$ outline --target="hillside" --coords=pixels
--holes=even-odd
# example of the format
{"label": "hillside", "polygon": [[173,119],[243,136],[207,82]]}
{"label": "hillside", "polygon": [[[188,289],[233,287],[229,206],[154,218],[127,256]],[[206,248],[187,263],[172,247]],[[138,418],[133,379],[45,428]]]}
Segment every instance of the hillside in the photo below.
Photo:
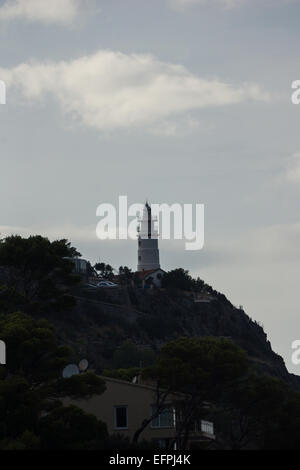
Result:
{"label": "hillside", "polygon": [[[81,254],[66,240],[59,240],[52,242],[40,236],[32,236],[26,239],[16,235],[0,241],[0,312],[7,314],[22,311],[36,318],[47,318],[56,328],[57,338],[60,344],[71,346],[74,361],[78,361],[84,357],[89,359],[90,367],[98,372],[108,368],[143,367],[154,361],[156,354],[164,343],[182,336],[206,336],[225,337],[231,340],[246,351],[256,370],[283,379],[300,391],[300,378],[287,372],[283,359],[273,351],[262,327],[256,322],[252,321],[244,311],[232,305],[224,295],[215,291],[200,278],[193,279],[188,272],[180,268],[164,273],[162,284],[163,288],[157,288],[150,283],[146,288],[141,288],[141,281],[127,267],[120,267],[119,274],[115,279],[118,284],[115,288],[94,288],[85,283],[75,271],[73,259]],[[99,267],[104,278],[114,277],[111,266],[101,263]],[[92,281],[97,281],[95,270],[91,269]]]}
{"label": "hillside", "polygon": [[104,368],[114,367],[115,353],[126,341],[130,341],[142,350],[157,352],[163,343],[180,336],[222,336],[228,338],[246,350],[255,369],[283,379],[300,390],[300,377],[288,373],[282,358],[273,351],[262,327],[256,322],[251,320],[244,311],[233,306],[224,295],[214,292],[202,301],[196,301],[193,294],[176,289],[169,290],[163,289],[157,290],[120,287],[118,289],[94,290],[83,288],[75,288],[72,292],[76,299],[76,307],[62,313],[48,313],[47,317],[56,325],[59,342],[72,346],[76,356],[73,360],[87,357],[92,368],[99,372]]}

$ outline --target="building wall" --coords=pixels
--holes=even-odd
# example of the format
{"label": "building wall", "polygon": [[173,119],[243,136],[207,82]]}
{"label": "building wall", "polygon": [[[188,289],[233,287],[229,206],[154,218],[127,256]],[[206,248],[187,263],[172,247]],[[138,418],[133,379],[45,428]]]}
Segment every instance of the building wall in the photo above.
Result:
{"label": "building wall", "polygon": [[140,220],[138,243],[138,263],[137,272],[145,271],[155,269],[159,269],[160,265],[159,261],[158,236],[157,231],[155,227],[156,219],[152,217],[151,208],[147,202],[144,208],[142,217]]}
{"label": "building wall", "polygon": [[159,269],[160,267],[158,241],[157,239],[143,239],[139,238],[138,243],[139,244],[138,249],[138,264],[137,271],[142,272],[140,271],[145,271],[155,269]]}
{"label": "building wall", "polygon": [[164,271],[159,269],[159,270],[156,271],[150,274],[144,278],[146,282],[150,277],[152,279],[152,283],[157,287],[161,287],[162,283],[162,278],[164,274]]}
{"label": "building wall", "polygon": [[[150,417],[151,413],[151,406],[155,404],[155,391],[150,387],[138,385],[103,377],[106,382],[107,390],[101,395],[94,396],[88,399],[73,400],[68,398],[64,400],[64,404],[67,405],[72,403],[81,408],[86,412],[94,415],[107,424],[109,434],[120,434],[132,439],[136,430],[139,428],[144,419]],[[154,439],[169,439],[175,435],[175,428],[152,428],[150,424],[142,434],[140,439],[150,441]],[[128,412],[128,429],[117,429],[115,423],[115,416],[114,409],[119,406],[127,406]]]}
{"label": "building wall", "polygon": [[[119,434],[132,440],[134,434],[139,428],[144,420],[151,417],[151,407],[156,403],[156,392],[154,388],[150,386],[132,383],[105,377],[101,377],[105,380],[107,389],[102,395],[96,395],[87,399],[73,400],[69,398],[63,399],[64,405],[74,404],[82,409],[86,412],[94,415],[100,420],[106,423],[109,435]],[[154,421],[147,426],[140,436],[139,441],[147,440],[148,442],[155,441],[158,448],[165,446],[167,440],[173,440],[176,435],[173,419],[171,419],[171,426],[163,427],[153,427]],[[194,442],[206,441],[215,439],[213,423],[201,420],[195,427],[190,434],[188,448]],[[127,407],[128,419],[128,427],[125,429],[120,429],[116,427],[115,416],[115,407]],[[169,406],[172,411],[172,403],[183,398],[182,395],[175,394],[168,399],[170,399]],[[156,420],[162,423],[164,419]],[[171,418],[175,416],[170,413]]]}

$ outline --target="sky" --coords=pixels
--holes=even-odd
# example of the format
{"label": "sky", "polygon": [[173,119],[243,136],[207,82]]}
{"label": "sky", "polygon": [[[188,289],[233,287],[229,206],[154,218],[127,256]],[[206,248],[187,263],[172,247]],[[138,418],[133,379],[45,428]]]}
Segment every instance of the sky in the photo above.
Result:
{"label": "sky", "polygon": [[117,205],[119,196],[126,195],[129,203],[142,203],[148,198],[151,203],[205,204],[205,245],[201,251],[186,251],[184,241],[160,241],[161,266],[166,270],[183,267],[225,294],[235,306],[242,305],[249,316],[263,325],[274,351],[283,356],[290,371],[300,375],[300,365],[293,365],[291,343],[300,338],[299,300],[300,258],[300,142],[299,137],[300,107],[291,103],[292,81],[300,79],[299,56],[300,31],[298,23],[300,0],[132,0],[1,0],[0,5],[0,78],[7,86],[7,103],[0,106],[1,169],[0,174],[0,236],[16,233],[23,235],[42,234],[52,239],[67,238],[92,262],[100,260],[115,266],[125,265],[137,269],[137,242],[132,240],[99,240],[96,236],[96,209],[101,202]]}

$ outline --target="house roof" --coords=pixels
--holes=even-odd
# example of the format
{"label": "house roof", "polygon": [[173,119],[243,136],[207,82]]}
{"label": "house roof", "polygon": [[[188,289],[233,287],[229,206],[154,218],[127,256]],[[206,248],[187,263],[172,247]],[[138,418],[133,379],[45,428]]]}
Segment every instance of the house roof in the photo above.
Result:
{"label": "house roof", "polygon": [[[106,376],[99,376],[106,382],[110,382],[118,384],[121,386],[126,386],[131,387],[135,389],[148,390],[155,392],[157,392],[157,387],[155,384],[151,385],[143,383],[134,383],[132,382]],[[175,391],[170,391],[170,397],[179,398],[184,398],[187,396],[184,393]],[[159,388],[160,392],[167,391],[167,390],[163,388]]]}
{"label": "house roof", "polygon": [[141,271],[138,271],[135,273],[138,277],[141,280],[145,279],[152,274],[153,274],[159,271],[165,273],[165,271],[160,268],[157,269]]}

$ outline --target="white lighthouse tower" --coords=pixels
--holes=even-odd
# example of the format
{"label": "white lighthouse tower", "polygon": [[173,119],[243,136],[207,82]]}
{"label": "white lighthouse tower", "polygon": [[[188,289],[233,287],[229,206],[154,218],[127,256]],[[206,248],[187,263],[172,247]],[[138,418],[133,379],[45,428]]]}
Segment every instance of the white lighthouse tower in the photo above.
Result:
{"label": "white lighthouse tower", "polygon": [[140,220],[139,219],[140,224],[138,230],[138,264],[137,271],[139,272],[156,270],[160,269],[159,253],[158,244],[158,235],[157,231],[155,227],[156,218],[152,218],[151,208],[147,202],[144,208],[142,216]]}

